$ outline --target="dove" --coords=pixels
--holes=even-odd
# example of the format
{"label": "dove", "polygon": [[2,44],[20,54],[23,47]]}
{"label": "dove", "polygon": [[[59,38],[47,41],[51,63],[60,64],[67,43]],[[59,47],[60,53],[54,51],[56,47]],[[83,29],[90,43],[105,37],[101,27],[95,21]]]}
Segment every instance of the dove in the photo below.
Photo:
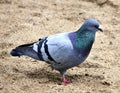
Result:
{"label": "dove", "polygon": [[60,72],[62,82],[65,84],[71,83],[71,81],[66,79],[65,74],[67,70],[73,67],[77,66],[85,61],[89,54],[91,50],[93,44],[95,40],[95,35],[97,31],[99,31],[103,32],[103,30],[99,27],[99,23],[97,20],[93,19],[87,19],[83,24],[77,31],[71,32],[67,32],[55,34],[56,35],[47,36],[38,40],[37,42],[32,42],[34,43],[20,45],[15,48],[11,50],[10,54],[13,56],[17,56],[19,57],[25,55],[23,56],[28,56],[32,58],[37,60],[44,61],[50,65],[52,69],[54,69]]}

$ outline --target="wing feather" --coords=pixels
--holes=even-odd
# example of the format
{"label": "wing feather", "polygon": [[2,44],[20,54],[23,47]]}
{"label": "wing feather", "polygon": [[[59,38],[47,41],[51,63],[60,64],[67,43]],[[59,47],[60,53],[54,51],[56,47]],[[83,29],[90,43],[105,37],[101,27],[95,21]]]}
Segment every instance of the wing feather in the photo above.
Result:
{"label": "wing feather", "polygon": [[49,41],[47,43],[49,52],[52,57],[55,61],[59,63],[63,63],[67,61],[65,60],[68,60],[70,54],[73,49],[72,43],[71,42],[68,36],[68,33],[62,33],[64,34],[57,35],[53,37],[49,37],[47,40]]}

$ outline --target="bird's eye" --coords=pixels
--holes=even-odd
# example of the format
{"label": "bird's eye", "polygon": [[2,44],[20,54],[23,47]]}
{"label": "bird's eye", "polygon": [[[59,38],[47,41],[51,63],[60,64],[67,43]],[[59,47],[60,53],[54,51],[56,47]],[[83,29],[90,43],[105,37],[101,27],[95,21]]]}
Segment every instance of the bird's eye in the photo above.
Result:
{"label": "bird's eye", "polygon": [[97,28],[98,28],[98,25],[92,25],[92,27]]}

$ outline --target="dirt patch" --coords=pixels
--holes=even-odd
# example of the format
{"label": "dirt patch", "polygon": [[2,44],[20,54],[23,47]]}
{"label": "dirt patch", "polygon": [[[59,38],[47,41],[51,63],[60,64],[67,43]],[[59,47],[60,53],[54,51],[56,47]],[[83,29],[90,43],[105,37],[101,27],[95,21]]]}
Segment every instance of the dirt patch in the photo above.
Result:
{"label": "dirt patch", "polygon": [[[65,0],[1,0],[0,3],[0,62],[0,93],[59,93],[115,93],[119,93],[120,89],[120,47],[119,49],[120,43],[120,30],[119,32],[120,24],[120,2],[117,0],[76,0],[69,0],[71,1]],[[88,58],[84,63],[77,67],[71,68],[65,76],[73,82],[65,87],[61,82],[60,74],[56,71],[51,71],[49,67],[45,62],[37,61],[27,57],[15,58],[9,55],[10,50],[19,45],[36,41],[41,37],[48,36],[53,34],[65,32],[70,31],[74,31],[78,29],[84,21],[84,20],[90,18],[94,18],[100,21],[100,25],[104,32],[102,33],[99,32],[97,33],[95,42],[91,52]]]}

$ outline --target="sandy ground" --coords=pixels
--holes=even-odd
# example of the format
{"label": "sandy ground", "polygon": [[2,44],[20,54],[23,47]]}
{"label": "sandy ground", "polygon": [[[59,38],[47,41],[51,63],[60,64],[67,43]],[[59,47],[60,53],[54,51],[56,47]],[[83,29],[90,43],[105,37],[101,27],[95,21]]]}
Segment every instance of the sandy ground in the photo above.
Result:
{"label": "sandy ground", "polygon": [[[120,93],[120,1],[118,0],[59,0],[0,0],[0,93]],[[97,33],[95,42],[91,52],[87,60],[82,64],[78,67],[75,67],[69,70],[66,75],[68,79],[72,80],[72,83],[65,86],[61,84],[59,72],[55,71],[51,71],[49,67],[46,63],[39,61],[26,57],[17,58],[10,56],[9,52],[13,48],[21,44],[37,41],[41,37],[47,36],[58,33],[70,31],[74,31],[78,29],[84,21],[84,20],[90,18],[94,18],[100,21],[101,27],[104,31],[103,33],[99,32]]]}

